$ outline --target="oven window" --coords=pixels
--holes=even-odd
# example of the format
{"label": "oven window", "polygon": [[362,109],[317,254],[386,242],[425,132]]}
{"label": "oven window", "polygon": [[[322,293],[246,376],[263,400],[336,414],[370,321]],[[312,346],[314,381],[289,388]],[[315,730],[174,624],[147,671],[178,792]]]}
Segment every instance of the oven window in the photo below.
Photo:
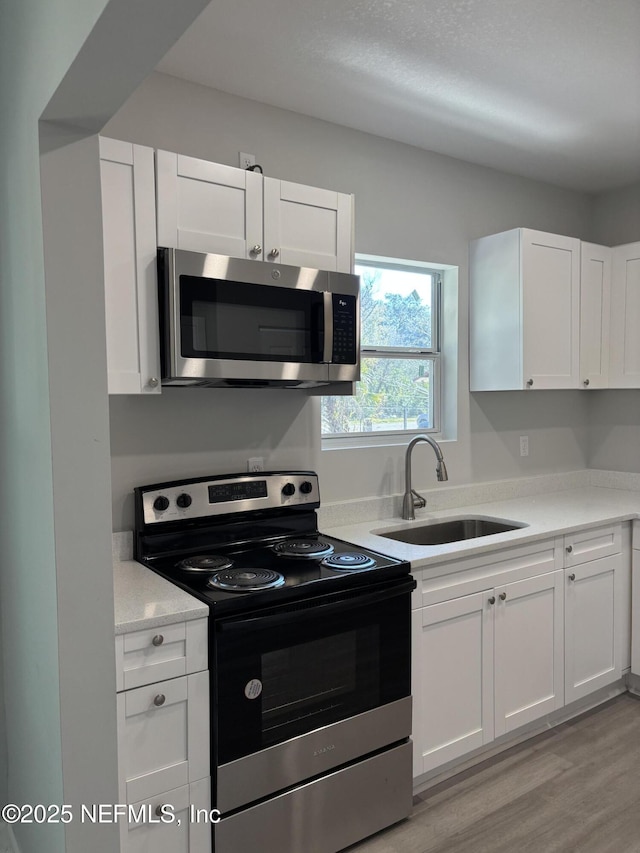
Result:
{"label": "oven window", "polygon": [[[262,726],[265,745],[279,740],[280,729],[303,721],[307,730],[315,717],[322,717],[341,706],[358,688],[358,666],[377,671],[379,664],[377,648],[379,643],[377,626],[370,626],[360,632],[350,631],[264,654],[262,658],[263,694],[262,703]],[[377,697],[377,685],[375,679],[366,682],[375,695],[367,697],[374,702]],[[358,645],[371,650],[364,658],[358,655]]]}
{"label": "oven window", "polygon": [[181,353],[183,357],[200,358],[217,358],[284,362],[315,363],[321,360],[323,317],[322,293],[274,286],[257,285],[186,276],[180,276]]}
{"label": "oven window", "polygon": [[330,615],[311,601],[282,606],[269,612],[264,621],[259,614],[222,620],[216,627],[212,669],[213,705],[217,710],[214,722],[215,760],[222,764],[410,695],[410,592],[380,597],[372,603],[359,604],[359,598],[350,598],[331,606]]}

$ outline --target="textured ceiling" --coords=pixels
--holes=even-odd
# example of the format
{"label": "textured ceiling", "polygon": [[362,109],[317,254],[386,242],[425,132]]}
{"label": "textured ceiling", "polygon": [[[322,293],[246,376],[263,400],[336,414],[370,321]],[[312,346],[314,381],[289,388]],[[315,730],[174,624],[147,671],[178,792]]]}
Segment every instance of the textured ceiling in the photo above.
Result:
{"label": "textured ceiling", "polygon": [[354,0],[214,0],[161,62],[157,70],[228,92],[494,168],[580,190],[599,191],[640,181],[640,0]]}

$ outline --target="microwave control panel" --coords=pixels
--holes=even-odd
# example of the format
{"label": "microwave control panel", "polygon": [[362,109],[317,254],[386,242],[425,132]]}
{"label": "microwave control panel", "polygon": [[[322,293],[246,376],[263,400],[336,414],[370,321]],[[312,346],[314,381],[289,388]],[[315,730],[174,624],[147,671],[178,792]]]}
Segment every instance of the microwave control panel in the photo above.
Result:
{"label": "microwave control panel", "polygon": [[333,333],[332,364],[355,364],[357,360],[357,322],[356,297],[351,295],[337,294],[332,294],[333,306]]}

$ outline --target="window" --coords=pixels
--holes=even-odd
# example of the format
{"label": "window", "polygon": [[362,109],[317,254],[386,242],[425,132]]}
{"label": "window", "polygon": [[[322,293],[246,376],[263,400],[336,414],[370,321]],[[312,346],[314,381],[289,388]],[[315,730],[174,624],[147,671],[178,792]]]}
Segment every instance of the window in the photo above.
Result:
{"label": "window", "polygon": [[411,431],[439,431],[440,422],[439,366],[440,348],[440,304],[441,272],[423,265],[367,258],[356,264],[355,271],[361,278],[361,380],[357,383],[355,396],[322,397],[322,434],[324,438],[352,436],[401,434]]}

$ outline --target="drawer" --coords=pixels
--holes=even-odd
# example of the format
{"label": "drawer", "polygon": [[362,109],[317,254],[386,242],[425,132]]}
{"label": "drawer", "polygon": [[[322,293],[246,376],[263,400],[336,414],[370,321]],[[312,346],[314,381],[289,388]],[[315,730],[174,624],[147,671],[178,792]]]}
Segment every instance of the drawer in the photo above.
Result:
{"label": "drawer", "polygon": [[580,530],[564,537],[565,555],[564,566],[570,567],[593,560],[621,553],[622,543],[622,531],[621,524],[616,524]]}
{"label": "drawer", "polygon": [[172,790],[209,775],[209,734],[210,730],[209,707],[208,672],[200,672],[188,676],[135,689],[118,694],[117,701],[119,773],[120,777],[120,798],[129,803],[144,800],[167,790]]}
{"label": "drawer", "polygon": [[207,669],[208,663],[207,632],[207,618],[175,623],[116,636],[116,670],[118,691],[126,690]]}
{"label": "drawer", "polygon": [[[137,802],[131,805],[129,819],[120,820],[121,853],[209,853],[211,852],[211,824],[203,818],[210,815],[210,778],[205,778],[189,785],[168,791],[153,798]],[[157,816],[156,810],[165,807],[165,820],[170,806],[173,821],[165,823]]]}

